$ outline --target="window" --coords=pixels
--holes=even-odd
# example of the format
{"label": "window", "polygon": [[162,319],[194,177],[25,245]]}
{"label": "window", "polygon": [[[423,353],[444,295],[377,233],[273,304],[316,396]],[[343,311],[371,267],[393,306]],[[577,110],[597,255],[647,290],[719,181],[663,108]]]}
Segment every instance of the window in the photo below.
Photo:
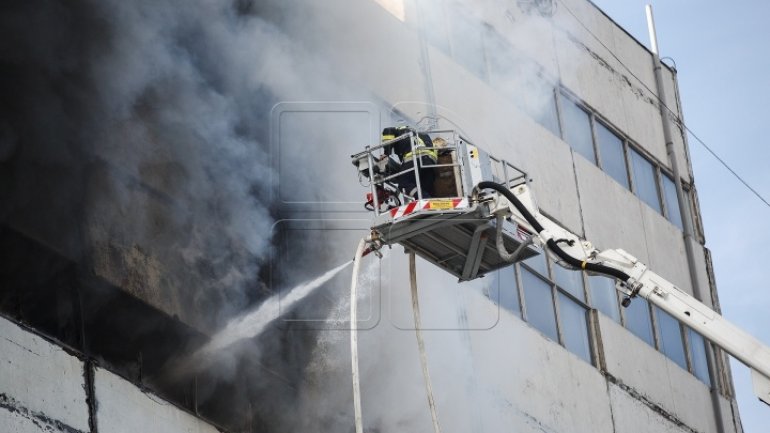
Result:
{"label": "window", "polygon": [[632,168],[634,192],[643,201],[658,212],[662,213],[660,202],[658,196],[658,191],[656,179],[656,170],[652,163],[640,154],[635,149],[630,149]]}
{"label": "window", "polygon": [[[546,255],[539,255],[523,261],[527,266],[519,266],[527,321],[546,335],[583,359],[590,363],[592,359],[587,317],[588,307],[585,303],[583,271],[570,270],[548,260]],[[553,278],[549,278],[549,261],[550,263]],[[554,305],[554,294],[555,294],[558,305]]]}
{"label": "window", "polygon": [[683,223],[678,201],[676,191],[676,186],[674,181],[666,175],[662,176],[663,184],[664,199],[666,208],[667,218],[682,231],[683,229]]}
{"label": "window", "polygon": [[590,117],[588,113],[568,98],[561,98],[562,117],[564,136],[565,141],[577,152],[592,162],[596,161],[591,130]]}
{"label": "window", "polygon": [[697,378],[710,387],[711,383],[709,376],[706,349],[706,342],[702,336],[690,328],[688,326],[687,331],[687,335],[689,343],[690,355],[690,359],[692,368],[692,372]]}
{"label": "window", "polygon": [[629,184],[625,158],[623,140],[601,123],[596,122],[596,135],[602,169],[625,188],[629,188]]}
{"label": "window", "polygon": [[660,346],[660,351],[675,362],[681,367],[686,370],[687,364],[681,330],[679,321],[662,310],[654,306],[656,316],[657,328]]}
{"label": "window", "polygon": [[548,271],[545,253],[543,254],[539,254],[530,258],[525,260],[522,262],[537,272],[541,275],[547,278],[549,274],[548,275]]}
{"label": "window", "polygon": [[632,333],[652,346],[655,347],[650,315],[649,311],[648,302],[642,298],[638,297],[633,299],[629,307],[625,309],[625,325]]}
{"label": "window", "polygon": [[499,270],[494,273],[489,290],[489,297],[497,304],[501,307],[513,313],[517,316],[521,318],[521,313],[517,282],[515,272],[513,266],[508,266]]}
{"label": "window", "polygon": [[556,322],[552,292],[550,284],[549,284],[528,270],[522,268],[521,272],[527,321],[554,341],[559,341]]}
{"label": "window", "polygon": [[583,275],[582,271],[571,270],[563,267],[553,262],[552,268],[554,280],[557,285],[581,301],[585,302],[585,297],[583,285]]}
{"label": "window", "polygon": [[[559,305],[559,311],[560,327],[564,341],[564,346],[572,352],[590,363],[591,361],[591,351],[588,333],[587,323],[586,308],[580,305],[563,293],[558,293]],[[579,271],[574,273],[580,275]]]}
{"label": "window", "polygon": [[537,99],[534,106],[535,110],[531,115],[538,123],[547,129],[556,136],[560,136],[558,116],[555,93],[555,89],[544,80],[537,85]]}
{"label": "window", "polygon": [[599,276],[590,276],[588,280],[592,304],[596,308],[601,312],[620,324],[620,315],[618,303],[617,292],[615,288],[615,281],[610,278]]}
{"label": "window", "polygon": [[[613,131],[612,127],[596,113],[589,111],[562,92],[558,92],[561,113],[562,137],[574,150],[593,162],[599,164],[601,169],[623,186],[630,189],[643,201],[682,230],[682,218],[676,198],[676,189],[673,179],[662,173],[658,181],[659,164],[646,158],[638,151],[631,147],[630,142],[620,134]],[[685,195],[686,206],[689,210],[690,203]],[[591,133],[592,127],[594,131],[593,137]],[[684,216],[690,218],[689,214]]]}

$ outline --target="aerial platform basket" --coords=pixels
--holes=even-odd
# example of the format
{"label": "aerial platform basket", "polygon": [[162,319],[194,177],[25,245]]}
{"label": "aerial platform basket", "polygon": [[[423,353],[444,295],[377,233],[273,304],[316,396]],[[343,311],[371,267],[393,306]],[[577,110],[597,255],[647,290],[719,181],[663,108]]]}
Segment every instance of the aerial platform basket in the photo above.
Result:
{"label": "aerial platform basket", "polygon": [[[502,258],[496,245],[497,221],[491,210],[493,200],[497,200],[497,193],[481,193],[474,188],[481,181],[493,181],[513,188],[528,181],[527,174],[505,161],[494,158],[452,130],[426,131],[434,143],[426,148],[438,152],[438,162],[434,165],[423,165],[422,159],[412,156],[413,168],[399,169],[404,161],[396,162],[392,157],[384,155],[383,147],[400,140],[411,139],[412,155],[418,155],[416,136],[412,131],[378,145],[368,147],[365,151],[351,156],[353,163],[359,170],[359,177],[369,179],[371,209],[376,213],[372,225],[372,238],[381,245],[400,244],[464,281],[471,280],[513,263]],[[540,253],[540,247],[530,242],[533,235],[510,219],[503,220],[502,239],[506,252],[517,251],[515,261],[523,260]],[[417,187],[413,198],[399,192],[398,181],[405,176],[413,176]],[[419,175],[433,169],[435,182],[431,185],[426,185],[424,173],[422,183]],[[430,197],[426,191],[432,191],[436,197]]]}

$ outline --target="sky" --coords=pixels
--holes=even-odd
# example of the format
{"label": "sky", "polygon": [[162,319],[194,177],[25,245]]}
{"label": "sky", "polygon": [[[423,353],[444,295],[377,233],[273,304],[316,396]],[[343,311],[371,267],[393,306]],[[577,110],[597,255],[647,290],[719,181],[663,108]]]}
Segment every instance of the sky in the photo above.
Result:
{"label": "sky", "polygon": [[[767,128],[770,124],[770,112],[767,107],[770,96],[770,24],[770,3],[765,0],[751,0],[733,3],[713,0],[648,1],[632,0],[592,0],[608,15],[646,46],[650,47],[644,6],[650,2],[653,7],[661,57],[671,57],[676,63],[685,124],[765,199],[770,201],[770,151]],[[690,135],[689,144],[706,236],[706,246],[711,250],[723,316],[770,346],[770,282],[762,259],[770,242],[770,208],[757,198]],[[745,433],[765,433],[770,423],[770,408],[757,400],[752,391],[749,370],[733,359],[732,367],[740,413]]]}

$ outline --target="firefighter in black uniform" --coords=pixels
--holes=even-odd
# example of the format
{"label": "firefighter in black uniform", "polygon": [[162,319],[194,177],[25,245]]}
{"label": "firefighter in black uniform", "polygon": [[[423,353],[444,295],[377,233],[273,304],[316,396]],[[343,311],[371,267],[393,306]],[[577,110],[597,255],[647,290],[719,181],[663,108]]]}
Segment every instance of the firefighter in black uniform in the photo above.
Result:
{"label": "firefighter in black uniform", "polygon": [[[416,141],[413,153],[411,138],[408,136],[384,147],[385,157],[393,153],[399,157],[401,165],[398,171],[410,170],[414,165],[415,161],[419,161],[417,168],[423,198],[433,197],[433,187],[435,174],[432,166],[436,164],[438,157],[437,150],[432,148],[432,142],[430,136],[424,133],[418,133],[412,128],[404,126],[398,127],[388,127],[382,130],[382,141],[391,140],[412,131]],[[416,199],[418,196],[416,190],[417,185],[414,172],[408,172],[394,179],[403,193]]]}

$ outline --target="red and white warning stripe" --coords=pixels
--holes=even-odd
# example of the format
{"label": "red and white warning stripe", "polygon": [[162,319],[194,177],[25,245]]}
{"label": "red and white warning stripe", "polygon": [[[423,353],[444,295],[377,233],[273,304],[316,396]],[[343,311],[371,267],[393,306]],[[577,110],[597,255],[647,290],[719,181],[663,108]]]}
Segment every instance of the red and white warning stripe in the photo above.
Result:
{"label": "red and white warning stripe", "polygon": [[414,201],[402,206],[390,210],[391,217],[396,218],[413,213],[415,209],[420,210],[424,209],[428,205],[426,200],[419,201]]}
{"label": "red and white warning stripe", "polygon": [[517,226],[517,234],[521,241],[526,241],[532,234],[528,231],[520,226]]}
{"label": "red and white warning stripe", "polygon": [[390,210],[390,214],[392,218],[397,218],[408,215],[416,211],[423,210],[451,210],[468,206],[468,202],[467,198],[452,198],[450,199],[430,199],[414,201],[402,206]]}

